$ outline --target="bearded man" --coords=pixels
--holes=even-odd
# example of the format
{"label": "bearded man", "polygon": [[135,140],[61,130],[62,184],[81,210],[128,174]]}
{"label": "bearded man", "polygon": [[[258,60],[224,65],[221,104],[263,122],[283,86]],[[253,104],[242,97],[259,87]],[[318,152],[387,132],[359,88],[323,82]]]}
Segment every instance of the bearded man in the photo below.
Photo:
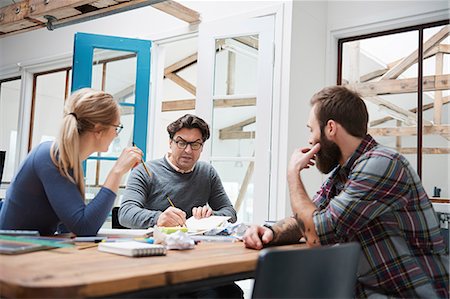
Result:
{"label": "bearded man", "polygon": [[[449,298],[449,262],[436,214],[417,174],[405,157],[393,150],[380,145],[367,133],[368,113],[364,102],[358,94],[342,86],[326,87],[311,98],[312,107],[307,125],[311,133],[310,142],[311,148],[301,148],[295,151],[290,160],[287,173],[291,205],[294,216],[282,220],[271,226],[250,226],[243,239],[247,248],[260,249],[268,245],[291,244],[304,238],[309,247],[351,242],[359,242],[362,250],[359,263],[355,293],[355,297]],[[304,187],[301,176],[307,168],[316,164],[321,173],[331,174],[311,201]]]}

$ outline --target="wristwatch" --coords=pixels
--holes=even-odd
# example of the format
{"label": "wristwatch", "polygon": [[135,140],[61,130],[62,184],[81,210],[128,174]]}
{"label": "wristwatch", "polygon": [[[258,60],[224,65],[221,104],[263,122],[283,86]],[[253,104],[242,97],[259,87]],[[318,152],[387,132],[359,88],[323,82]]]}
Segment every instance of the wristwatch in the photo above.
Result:
{"label": "wristwatch", "polygon": [[267,224],[266,222],[263,226],[271,230],[274,236],[275,236],[275,232],[271,225]]}

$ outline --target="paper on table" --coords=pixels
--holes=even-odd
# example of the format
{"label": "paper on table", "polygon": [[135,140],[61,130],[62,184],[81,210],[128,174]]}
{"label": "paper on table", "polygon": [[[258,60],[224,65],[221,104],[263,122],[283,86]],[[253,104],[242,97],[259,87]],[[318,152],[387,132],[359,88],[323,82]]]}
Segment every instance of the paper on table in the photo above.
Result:
{"label": "paper on table", "polygon": [[153,228],[143,229],[114,229],[102,228],[98,231],[97,236],[102,237],[143,237],[151,235],[153,232]]}
{"label": "paper on table", "polygon": [[232,217],[226,216],[212,216],[205,218],[197,219],[193,216],[186,220],[186,225],[190,233],[191,232],[206,231],[210,230],[219,226]]}

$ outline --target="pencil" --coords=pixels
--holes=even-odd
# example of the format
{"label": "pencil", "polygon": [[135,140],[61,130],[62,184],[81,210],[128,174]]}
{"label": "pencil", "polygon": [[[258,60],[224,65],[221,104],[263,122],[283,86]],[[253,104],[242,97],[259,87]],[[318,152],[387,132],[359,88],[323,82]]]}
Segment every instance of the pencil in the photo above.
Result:
{"label": "pencil", "polygon": [[172,201],[170,199],[168,195],[167,198],[171,206],[175,208],[175,207]]}
{"label": "pencil", "polygon": [[[148,175],[149,176],[151,177],[152,176],[148,169],[147,168],[145,164],[145,162],[141,156],[141,162],[144,168],[144,169]],[[132,142],[132,146],[135,146],[135,144],[136,143]]]}

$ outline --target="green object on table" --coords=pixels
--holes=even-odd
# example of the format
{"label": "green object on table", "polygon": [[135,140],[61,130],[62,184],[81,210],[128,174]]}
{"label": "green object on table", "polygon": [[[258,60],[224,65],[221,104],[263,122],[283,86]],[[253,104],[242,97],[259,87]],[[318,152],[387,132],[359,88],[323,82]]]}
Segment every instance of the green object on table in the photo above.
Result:
{"label": "green object on table", "polygon": [[29,238],[12,236],[0,235],[0,240],[14,241],[26,243],[36,244],[50,247],[67,248],[74,247],[74,245],[72,244],[63,243],[60,241],[41,240],[37,238],[39,237],[33,238]]}

